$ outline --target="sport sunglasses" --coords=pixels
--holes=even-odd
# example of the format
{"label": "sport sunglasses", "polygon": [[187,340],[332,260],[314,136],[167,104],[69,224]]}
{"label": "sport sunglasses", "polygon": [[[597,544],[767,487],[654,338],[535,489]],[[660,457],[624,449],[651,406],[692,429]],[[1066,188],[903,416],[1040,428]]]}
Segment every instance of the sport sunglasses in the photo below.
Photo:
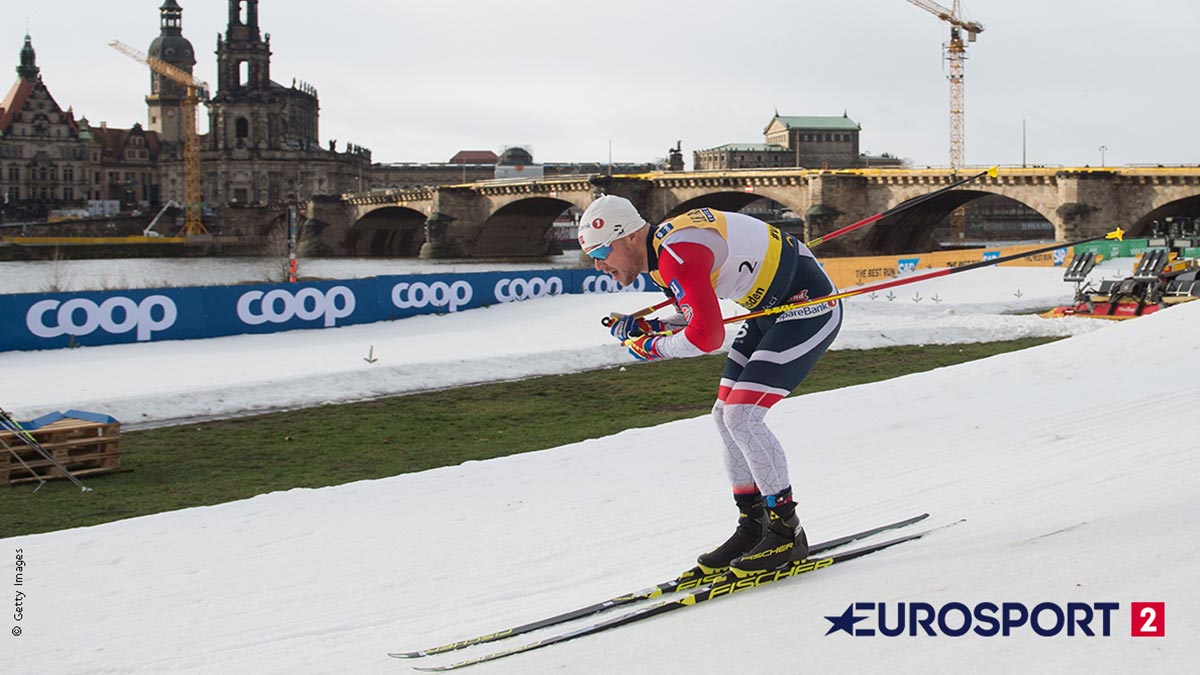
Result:
{"label": "sport sunglasses", "polygon": [[585,255],[597,260],[605,260],[612,253],[612,247],[611,243],[605,243],[587,251]]}

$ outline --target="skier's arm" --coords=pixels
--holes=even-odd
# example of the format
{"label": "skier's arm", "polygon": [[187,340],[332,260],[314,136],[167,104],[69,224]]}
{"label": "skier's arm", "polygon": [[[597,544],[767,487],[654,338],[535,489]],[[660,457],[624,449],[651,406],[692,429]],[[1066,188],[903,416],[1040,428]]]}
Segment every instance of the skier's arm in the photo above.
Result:
{"label": "skier's arm", "polygon": [[710,279],[715,254],[706,246],[691,241],[670,245],[670,251],[664,250],[659,259],[659,270],[663,279],[674,293],[677,305],[688,322],[685,330],[658,341],[656,345],[657,351],[664,357],[692,356],[715,351],[724,343],[725,333],[720,306]]}

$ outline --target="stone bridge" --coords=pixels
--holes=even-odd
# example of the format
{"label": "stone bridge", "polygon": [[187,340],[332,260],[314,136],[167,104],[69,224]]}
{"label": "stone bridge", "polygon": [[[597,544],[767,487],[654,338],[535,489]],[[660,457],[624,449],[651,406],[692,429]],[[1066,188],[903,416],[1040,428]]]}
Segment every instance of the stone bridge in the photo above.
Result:
{"label": "stone bridge", "polygon": [[[352,193],[313,200],[306,213],[328,252],[341,256],[511,257],[544,255],[549,245],[552,221],[570,207],[583,208],[602,192],[629,197],[652,223],[700,206],[734,211],[765,197],[802,216],[805,241],[940,188],[984,169],[978,169],[879,169],[837,170],[772,169],[712,172],[666,172],[610,176],[566,176],[540,180],[492,181],[417,190]],[[1133,237],[1143,234],[1152,220],[1181,215],[1200,216],[1200,167],[1038,168],[1001,168],[997,177],[986,177],[844,236],[835,253],[865,255],[926,251],[936,248],[932,233],[955,208],[986,195],[1002,195],[1034,209],[1053,225],[1058,242],[1100,235],[1120,225]]]}

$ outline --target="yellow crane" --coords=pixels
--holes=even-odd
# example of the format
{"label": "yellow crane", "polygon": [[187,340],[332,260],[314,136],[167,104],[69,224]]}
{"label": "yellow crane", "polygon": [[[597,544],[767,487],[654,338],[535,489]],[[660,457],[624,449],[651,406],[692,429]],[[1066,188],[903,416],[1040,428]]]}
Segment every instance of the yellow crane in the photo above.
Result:
{"label": "yellow crane", "polygon": [[197,130],[197,107],[202,100],[207,100],[208,85],[182,69],[118,41],[114,40],[108,45],[147,66],[156,73],[184,86],[185,90],[181,108],[184,146],[183,151],[184,201],[185,216],[183,234],[190,236],[208,234],[201,220],[201,206],[202,200],[199,137]]}
{"label": "yellow crane", "polygon": [[950,24],[950,40],[945,46],[947,60],[949,64],[950,100],[950,167],[956,169],[962,167],[964,154],[964,62],[966,58],[966,45],[961,34],[966,33],[968,42],[974,42],[984,28],[980,23],[963,19],[960,0],[953,0],[953,8],[947,8],[932,0],[907,0],[912,4],[924,9]]}
{"label": "yellow crane", "polygon": [[[964,62],[966,58],[966,46],[961,35],[966,32],[968,42],[973,42],[984,29],[981,23],[964,20],[960,0],[953,0],[953,8],[947,8],[932,0],[907,0],[913,4],[933,14],[950,25],[950,41],[945,44],[946,58],[949,64],[950,100],[950,167],[955,170],[962,167],[964,160]],[[965,208],[961,205],[950,214],[950,235],[952,240],[961,240],[965,238],[966,223]]]}

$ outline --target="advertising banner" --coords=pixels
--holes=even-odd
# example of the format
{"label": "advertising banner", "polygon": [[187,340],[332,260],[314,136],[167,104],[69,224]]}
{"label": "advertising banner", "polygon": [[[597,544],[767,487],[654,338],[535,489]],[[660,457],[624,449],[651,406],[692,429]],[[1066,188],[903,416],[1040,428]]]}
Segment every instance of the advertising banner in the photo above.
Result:
{"label": "advertising banner", "polygon": [[297,329],[330,328],[404,318],[424,314],[446,314],[481,307],[571,293],[610,293],[656,289],[647,275],[642,275],[629,287],[623,287],[605,274],[585,269],[383,276],[363,279],[293,283],[42,294],[0,295],[0,351],[60,348],[265,333]]}

